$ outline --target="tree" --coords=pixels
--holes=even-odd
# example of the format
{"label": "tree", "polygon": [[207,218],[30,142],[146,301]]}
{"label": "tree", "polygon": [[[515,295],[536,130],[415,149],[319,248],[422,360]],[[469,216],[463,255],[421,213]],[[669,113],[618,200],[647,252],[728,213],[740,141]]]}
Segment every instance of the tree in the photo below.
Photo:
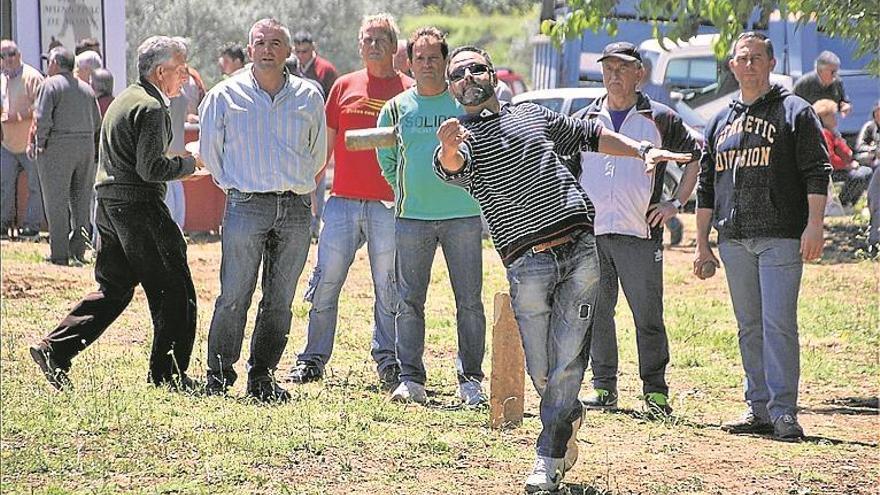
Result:
{"label": "tree", "polygon": [[[654,23],[654,34],[658,39],[662,37],[685,40],[695,35],[701,23],[710,23],[718,29],[720,36],[715,48],[716,55],[721,58],[727,53],[738,35],[757,11],[759,18],[758,24],[765,24],[770,15],[777,9],[784,15],[793,13],[799,25],[815,20],[819,29],[830,36],[854,39],[857,45],[856,56],[871,54],[872,59],[867,68],[871,73],[880,74],[880,4],[877,0],[785,0],[781,2],[766,0],[638,0],[636,5],[641,17]],[[567,0],[569,11],[562,20],[546,20],[542,22],[541,32],[550,36],[558,45],[567,39],[580,36],[583,31],[605,29],[611,35],[616,34],[617,20],[605,17],[618,6],[619,0]],[[660,24],[665,21],[666,32],[661,36]]]}
{"label": "tree", "polygon": [[402,17],[419,13],[423,9],[417,0],[288,0],[271,7],[259,0],[215,0],[209,3],[202,0],[126,0],[126,21],[128,48],[127,60],[130,79],[137,78],[135,50],[144,39],[155,34],[186,37],[190,40],[189,64],[199,71],[209,87],[221,79],[217,64],[218,52],[223,45],[233,42],[246,46],[248,30],[255,21],[267,17],[274,17],[286,25],[293,35],[298,30],[310,31],[316,41],[319,53],[335,64],[341,74],[361,67],[357,46],[357,33],[363,15],[384,12],[392,13],[398,20]]}

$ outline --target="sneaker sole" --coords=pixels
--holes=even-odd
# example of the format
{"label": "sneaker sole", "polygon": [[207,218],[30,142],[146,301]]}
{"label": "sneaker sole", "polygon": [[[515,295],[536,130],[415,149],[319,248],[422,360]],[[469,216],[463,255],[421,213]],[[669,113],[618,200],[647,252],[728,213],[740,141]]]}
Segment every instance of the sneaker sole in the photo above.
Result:
{"label": "sneaker sole", "polygon": [[581,401],[581,403],[585,409],[592,410],[617,410],[617,400],[611,404],[603,405],[595,405],[587,403],[588,402]]}
{"label": "sneaker sole", "polygon": [[58,391],[63,390],[64,384],[55,377],[55,370],[50,369],[45,351],[35,346],[29,347],[30,354],[33,360],[38,366],[49,384]]}

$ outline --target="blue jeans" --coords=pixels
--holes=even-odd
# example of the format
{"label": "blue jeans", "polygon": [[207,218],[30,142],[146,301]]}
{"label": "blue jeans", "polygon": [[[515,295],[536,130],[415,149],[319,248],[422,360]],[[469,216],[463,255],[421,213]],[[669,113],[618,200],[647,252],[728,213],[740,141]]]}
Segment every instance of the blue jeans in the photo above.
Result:
{"label": "blue jeans", "polygon": [[868,187],[873,171],[870,167],[864,166],[859,166],[854,169],[838,170],[832,171],[832,180],[845,182],[840,194],[841,204],[845,206],[852,206],[857,202],[861,195]]}
{"label": "blue jeans", "polygon": [[396,366],[394,321],[398,298],[394,272],[395,239],[393,210],[386,208],[380,201],[356,200],[333,196],[326,202],[323,218],[324,226],[319,240],[317,263],[305,295],[306,301],[311,302],[306,345],[297,360],[314,364],[323,370],[332,353],[337,323],[339,295],[357,250],[366,243],[369,257],[375,296],[374,311],[374,325],[371,354],[380,372],[392,365]]}
{"label": "blue jeans", "polygon": [[484,376],[481,368],[485,349],[485,315],[481,299],[482,271],[481,221],[479,216],[433,221],[398,218],[396,222],[396,272],[400,297],[399,312],[396,319],[397,357],[401,367],[400,380],[425,384],[426,372],[423,361],[425,334],[424,308],[434,257],[438,243],[442,248],[455,298],[458,342],[458,357],[456,363],[459,382],[482,380]]}
{"label": "blue jeans", "polygon": [[43,201],[39,177],[35,161],[29,159],[25,153],[13,153],[0,145],[0,228],[5,229],[12,228],[16,223],[16,207],[18,176],[21,171],[27,172],[29,197],[28,198],[26,215],[22,226],[39,232],[44,216]]}
{"label": "blue jeans", "polygon": [[594,235],[584,232],[576,235],[574,241],[539,253],[527,252],[507,267],[507,277],[510,284],[513,308],[522,339],[528,373],[540,397],[540,414],[542,429],[537,442],[537,455],[561,459],[566,451],[566,443],[572,433],[572,423],[582,412],[578,397],[586,365],[590,344],[590,330],[595,308],[600,273]]}
{"label": "blue jeans", "polygon": [[798,296],[803,266],[799,250],[801,242],[797,239],[769,238],[725,240],[719,244],[719,252],[723,262],[739,331],[739,343],[745,374],[745,399],[758,418],[774,420],[785,414],[796,414],[800,367],[797,316]]}
{"label": "blue jeans", "polygon": [[257,314],[248,363],[248,374],[253,377],[270,375],[277,366],[286,345],[292,317],[291,306],[298,279],[304,267],[310,244],[310,196],[291,193],[245,193],[232,189],[227,192],[226,210],[222,226],[221,292],[216,302],[208,339],[208,378],[217,380],[230,387],[237,377],[233,367],[240,356],[247,314],[255,288],[259,270],[262,261],[262,296]]}

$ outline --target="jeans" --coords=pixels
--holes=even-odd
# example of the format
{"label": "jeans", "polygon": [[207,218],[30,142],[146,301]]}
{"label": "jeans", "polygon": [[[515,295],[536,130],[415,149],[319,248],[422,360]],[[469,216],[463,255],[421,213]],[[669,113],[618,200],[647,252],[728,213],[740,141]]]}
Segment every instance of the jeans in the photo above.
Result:
{"label": "jeans", "polygon": [[874,173],[870,182],[867,193],[867,197],[870,216],[870,221],[868,239],[869,246],[880,243],[880,173]]}
{"label": "jeans", "polygon": [[324,207],[326,200],[326,175],[323,175],[316,185],[315,198],[314,204],[315,208],[315,213],[311,219],[311,233],[313,237],[317,237],[320,232]]}
{"label": "jeans", "polygon": [[618,346],[614,319],[620,284],[632,312],[635,325],[639,365],[639,372],[645,394],[656,392],[668,394],[665,372],[669,359],[668,339],[663,319],[663,253],[662,238],[643,239],[627,235],[608,234],[597,236],[596,241],[599,255],[601,275],[598,293],[596,314],[593,326],[590,355],[592,362],[594,388],[617,390]]}
{"label": "jeans", "polygon": [[398,218],[396,222],[396,272],[400,297],[399,312],[396,319],[396,350],[401,369],[400,380],[426,384],[426,372],[423,361],[425,334],[425,321],[424,308],[434,257],[438,243],[442,248],[455,298],[458,344],[458,354],[456,364],[459,382],[482,380],[484,376],[481,368],[485,349],[485,316],[481,299],[482,269],[481,221],[479,215],[474,217],[432,221]]}
{"label": "jeans", "polygon": [[801,242],[797,239],[767,238],[724,240],[719,245],[719,252],[723,262],[739,331],[739,343],[745,374],[745,399],[757,417],[773,421],[785,414],[796,414],[800,367],[797,316],[797,304],[803,265],[799,251]]}
{"label": "jeans", "polygon": [[22,227],[39,231],[44,218],[43,200],[40,185],[39,176],[35,161],[29,159],[25,153],[13,153],[0,145],[0,228],[8,229],[16,225],[16,207],[18,176],[21,171],[27,172],[28,181],[28,193],[27,210]]}
{"label": "jeans", "polygon": [[842,205],[847,206],[852,206],[857,202],[861,195],[868,187],[873,171],[870,167],[864,166],[859,166],[854,169],[838,170],[832,171],[832,180],[837,181],[843,181],[844,184],[839,197]]}
{"label": "jeans", "polygon": [[149,363],[151,382],[159,384],[171,381],[175,374],[185,373],[188,368],[196,332],[196,295],[186,257],[187,246],[163,202],[158,199],[141,201],[128,201],[98,199],[95,223],[102,241],[95,263],[95,278],[101,288],[84,297],[69,314],[44,340],[58,364],[65,369],[69,368],[71,359],[99,338],[128,305],[138,283],[143,286],[152,316],[154,335]]}
{"label": "jeans", "polygon": [[327,201],[323,217],[324,225],[318,244],[317,263],[304,298],[311,303],[305,348],[298,356],[299,361],[311,363],[323,369],[331,357],[336,332],[339,295],[357,250],[366,243],[369,257],[375,297],[374,310],[374,327],[371,348],[371,354],[380,372],[392,365],[396,365],[394,321],[398,300],[394,271],[395,240],[393,211],[378,201],[348,199],[334,196]]}
{"label": "jeans", "polygon": [[584,232],[575,235],[575,240],[539,253],[527,252],[507,267],[507,276],[510,286],[513,309],[522,339],[528,373],[540,397],[540,414],[542,429],[537,442],[537,455],[561,459],[566,451],[566,443],[572,432],[572,422],[583,412],[578,397],[586,366],[590,340],[590,329],[594,313],[600,273],[594,236]]}
{"label": "jeans", "polygon": [[286,346],[292,318],[291,306],[298,279],[302,272],[310,245],[310,195],[298,195],[291,192],[279,193],[245,193],[232,189],[227,192],[226,210],[221,235],[222,258],[220,274],[221,293],[216,302],[208,339],[208,378],[231,387],[237,376],[232,366],[239,360],[248,312],[262,261],[262,298],[259,304],[251,345],[247,369],[250,377],[268,376],[274,372]]}

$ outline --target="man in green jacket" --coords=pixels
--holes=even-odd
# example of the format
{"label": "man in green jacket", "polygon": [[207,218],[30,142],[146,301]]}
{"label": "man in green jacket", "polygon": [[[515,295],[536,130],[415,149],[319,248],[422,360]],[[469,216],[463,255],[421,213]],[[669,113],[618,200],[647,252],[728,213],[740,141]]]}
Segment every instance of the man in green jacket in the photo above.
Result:
{"label": "man in green jacket", "polygon": [[138,49],[139,80],[120,94],[108,108],[101,129],[99,166],[96,181],[97,208],[96,223],[100,239],[94,273],[100,289],[85,296],[49,335],[30,349],[31,355],[50,384],[58,390],[70,387],[68,373],[72,358],[97,339],[128,305],[138,284],[142,285],[148,299],[154,326],[154,336],[149,365],[149,381],[158,386],[168,385],[174,389],[190,390],[194,383],[186,375],[195,336],[196,314],[196,296],[186,258],[186,243],[163,201],[166,183],[191,174],[203,164],[194,157],[167,157],[166,152],[171,140],[171,124],[168,109],[169,98],[176,96],[187,77],[185,47],[179,42],[164,36],[153,36],[144,41]]}
{"label": "man in green jacket", "polygon": [[463,109],[448,92],[445,75],[448,46],[443,34],[435,28],[422,28],[413,33],[407,44],[407,53],[417,85],[388,101],[379,115],[378,126],[396,126],[398,134],[397,147],[380,149],[377,154],[383,173],[395,192],[396,212],[395,232],[396,250],[396,274],[401,300],[396,321],[396,349],[401,368],[400,383],[391,396],[395,401],[426,403],[426,373],[423,361],[425,333],[424,306],[437,244],[442,245],[456,302],[458,339],[457,369],[460,399],[467,405],[477,405],[487,400],[480,385],[484,375],[481,369],[485,345],[485,317],[481,300],[482,274],[481,224],[479,207],[465,190],[443,182],[433,173],[433,152],[439,142],[435,132],[442,122],[463,113]]}

